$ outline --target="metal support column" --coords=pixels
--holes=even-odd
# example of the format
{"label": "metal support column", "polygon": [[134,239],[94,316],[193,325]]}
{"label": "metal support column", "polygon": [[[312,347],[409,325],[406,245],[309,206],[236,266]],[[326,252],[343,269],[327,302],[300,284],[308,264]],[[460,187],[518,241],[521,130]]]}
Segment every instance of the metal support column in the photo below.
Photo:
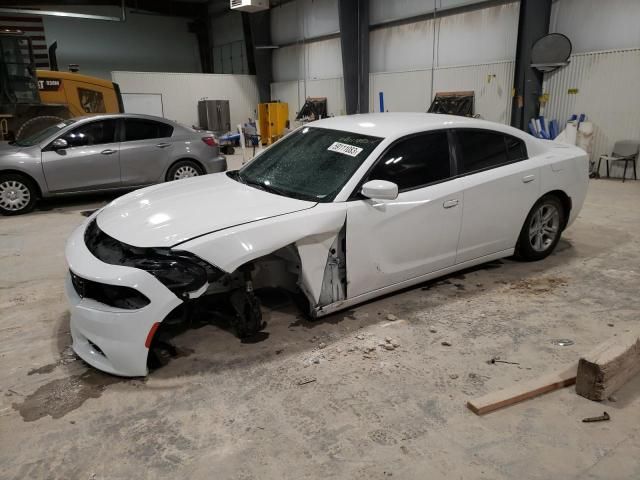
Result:
{"label": "metal support column", "polygon": [[270,10],[252,13],[243,13],[243,25],[247,54],[247,59],[249,72],[256,74],[260,103],[270,102],[271,98],[270,86],[273,80],[272,71],[272,50],[271,45],[270,22]]}
{"label": "metal support column", "polygon": [[521,0],[520,5],[518,34],[514,81],[514,95],[512,108],[511,125],[522,130],[527,130],[527,125],[530,119],[538,115],[539,111],[539,98],[542,93],[543,74],[530,66],[531,62],[531,49],[535,41],[548,33],[552,0]]}
{"label": "metal support column", "polygon": [[339,18],[344,84],[346,114],[365,113],[369,112],[369,0],[339,0]]}

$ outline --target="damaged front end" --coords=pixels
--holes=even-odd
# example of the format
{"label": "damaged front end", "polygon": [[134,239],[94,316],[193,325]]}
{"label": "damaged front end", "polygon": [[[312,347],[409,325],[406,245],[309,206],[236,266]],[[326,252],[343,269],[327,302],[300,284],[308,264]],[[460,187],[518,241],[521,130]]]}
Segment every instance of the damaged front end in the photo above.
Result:
{"label": "damaged front end", "polygon": [[[152,275],[185,303],[176,311],[169,315],[171,323],[181,322],[188,323],[195,308],[195,301],[207,296],[214,296],[219,299],[219,294],[224,293],[229,305],[233,307],[237,317],[233,327],[239,337],[251,336],[266,326],[261,319],[259,300],[255,297],[252,283],[251,266],[246,266],[230,275],[189,252],[174,250],[170,248],[147,248],[131,246],[111,237],[101,230],[94,219],[88,226],[85,232],[85,243],[90,252],[98,259],[109,264],[141,269]],[[119,289],[132,299],[120,298],[118,304],[132,303],[140,294],[133,289]],[[99,302],[102,298],[93,298]]]}
{"label": "damaged front end", "polygon": [[[278,238],[274,239],[260,233],[262,228],[278,229],[278,225],[257,223],[236,228],[232,231],[218,232],[188,241],[173,247],[136,247],[117,240],[102,230],[94,217],[84,231],[84,244],[93,257],[109,265],[129,267],[149,273],[175,295],[174,301],[181,301],[169,313],[151,320],[156,323],[149,333],[145,345],[149,350],[148,363],[152,366],[160,350],[171,351],[170,338],[186,328],[212,323],[232,331],[240,338],[252,337],[265,328],[259,297],[261,291],[274,288],[286,292],[306,317],[323,316],[322,307],[342,301],[347,298],[346,264],[346,232],[344,211],[315,209],[319,216],[314,229],[309,221],[302,229],[296,214],[276,219],[275,223],[282,222]],[[126,288],[84,281],[72,272],[73,285],[80,297],[90,297],[97,301],[119,308],[142,308],[145,301],[132,283]]]}

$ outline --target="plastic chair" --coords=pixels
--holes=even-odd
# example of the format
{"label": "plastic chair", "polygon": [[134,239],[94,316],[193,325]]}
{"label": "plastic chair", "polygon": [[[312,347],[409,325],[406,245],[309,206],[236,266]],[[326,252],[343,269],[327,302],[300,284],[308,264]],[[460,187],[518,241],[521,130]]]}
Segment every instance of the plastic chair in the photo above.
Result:
{"label": "plastic chair", "polygon": [[640,141],[634,140],[622,140],[615,142],[612,154],[610,155],[600,155],[596,172],[599,172],[602,159],[606,160],[606,166],[607,178],[610,178],[609,165],[610,162],[622,161],[625,162],[622,180],[624,183],[628,164],[630,161],[633,165],[634,180],[637,180],[636,161],[640,148]]}

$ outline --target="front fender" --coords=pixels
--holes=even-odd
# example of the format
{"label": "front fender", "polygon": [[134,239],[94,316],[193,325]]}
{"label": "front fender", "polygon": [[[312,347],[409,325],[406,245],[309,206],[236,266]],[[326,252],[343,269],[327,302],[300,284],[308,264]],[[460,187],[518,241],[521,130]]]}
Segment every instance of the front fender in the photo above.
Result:
{"label": "front fender", "polygon": [[247,224],[237,226],[187,241],[174,247],[174,249],[189,251],[219,268],[230,273],[246,263],[269,254],[288,245],[295,244],[301,260],[301,277],[305,287],[317,303],[319,299],[328,253],[335,238],[344,224],[346,217],[346,205],[342,203],[328,203],[317,205],[310,209],[269,218]]}

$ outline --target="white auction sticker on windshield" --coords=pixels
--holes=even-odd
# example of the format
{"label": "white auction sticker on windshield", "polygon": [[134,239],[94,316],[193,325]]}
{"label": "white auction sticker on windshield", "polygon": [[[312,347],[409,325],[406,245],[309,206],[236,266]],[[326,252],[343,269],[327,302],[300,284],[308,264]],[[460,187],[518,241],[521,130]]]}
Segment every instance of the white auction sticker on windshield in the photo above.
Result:
{"label": "white auction sticker on windshield", "polygon": [[356,157],[359,153],[363,151],[363,149],[355,146],[338,142],[335,142],[327,148],[330,151],[341,153],[352,157]]}

